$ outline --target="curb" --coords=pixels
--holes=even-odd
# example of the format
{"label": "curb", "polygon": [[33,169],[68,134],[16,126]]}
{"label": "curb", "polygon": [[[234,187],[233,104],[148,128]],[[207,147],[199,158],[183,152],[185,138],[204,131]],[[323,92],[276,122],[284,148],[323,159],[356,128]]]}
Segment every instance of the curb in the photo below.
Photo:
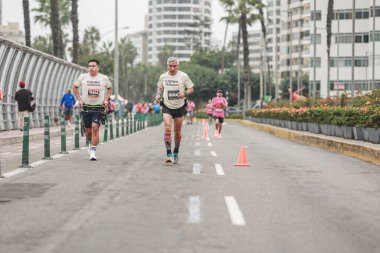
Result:
{"label": "curb", "polygon": [[241,120],[240,123],[245,126],[257,129],[262,131],[279,137],[288,139],[299,143],[321,148],[330,151],[347,155],[366,161],[370,162],[377,165],[380,165],[380,146],[375,144],[367,143],[360,141],[342,139],[337,137],[330,137],[322,135],[315,134],[307,132],[301,132],[269,125],[256,123],[246,120]]}

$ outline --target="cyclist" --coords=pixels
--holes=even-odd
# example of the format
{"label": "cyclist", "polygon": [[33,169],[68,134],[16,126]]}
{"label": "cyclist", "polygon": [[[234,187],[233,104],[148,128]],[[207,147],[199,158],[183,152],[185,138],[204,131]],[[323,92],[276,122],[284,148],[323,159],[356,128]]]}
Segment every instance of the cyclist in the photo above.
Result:
{"label": "cyclist", "polygon": [[[105,113],[105,108],[107,108],[109,98],[112,92],[111,84],[107,76],[99,73],[99,61],[96,59],[89,59],[88,64],[89,72],[81,75],[79,77],[74,83],[73,87],[73,91],[82,108],[83,108],[82,115],[84,123],[87,140],[89,141],[89,152],[91,161],[96,161],[96,148],[99,141],[99,128]],[[82,97],[80,94],[78,88],[81,88]]]}
{"label": "cyclist", "polygon": [[215,137],[220,139],[221,137],[222,126],[224,119],[224,112],[228,105],[227,101],[223,96],[223,91],[220,89],[218,89],[216,95],[217,96],[212,99],[213,108],[214,108],[213,114],[215,121],[215,131],[214,135]]}
{"label": "cyclist", "polygon": [[[161,92],[163,95],[162,108],[165,131],[164,132],[164,139],[167,155],[167,159],[165,160],[165,164],[170,165],[174,163],[178,163],[178,156],[181,139],[181,130],[185,113],[186,113],[186,107],[185,98],[194,92],[193,83],[186,73],[178,70],[179,66],[179,60],[175,57],[169,57],[167,61],[167,69],[168,71],[161,75],[158,82],[157,87],[156,101],[160,103],[161,97]],[[173,154],[171,147],[172,139],[171,135],[172,131],[172,122],[174,118],[174,140],[175,144]]]}

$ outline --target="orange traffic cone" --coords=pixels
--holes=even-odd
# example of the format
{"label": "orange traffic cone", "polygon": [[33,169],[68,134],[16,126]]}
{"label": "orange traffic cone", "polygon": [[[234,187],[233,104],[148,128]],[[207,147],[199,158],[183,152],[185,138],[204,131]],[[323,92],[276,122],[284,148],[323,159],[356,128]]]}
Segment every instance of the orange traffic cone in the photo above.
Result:
{"label": "orange traffic cone", "polygon": [[204,128],[203,131],[203,138],[204,140],[208,140],[209,139],[208,132],[206,128]]}
{"label": "orange traffic cone", "polygon": [[236,164],[234,165],[237,166],[249,166],[251,165],[247,163],[246,155],[246,151],[244,146],[243,145],[240,149],[239,156]]}

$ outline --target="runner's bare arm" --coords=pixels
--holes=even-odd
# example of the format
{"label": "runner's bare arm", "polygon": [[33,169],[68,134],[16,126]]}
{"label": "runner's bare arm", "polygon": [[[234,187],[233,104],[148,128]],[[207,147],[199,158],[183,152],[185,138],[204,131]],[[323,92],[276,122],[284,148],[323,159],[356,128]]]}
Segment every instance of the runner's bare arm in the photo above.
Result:
{"label": "runner's bare arm", "polygon": [[157,87],[157,91],[155,100],[157,101],[155,102],[160,102],[161,94],[163,91],[163,89],[159,87]]}
{"label": "runner's bare arm", "polygon": [[110,86],[108,89],[107,87],[107,92],[104,99],[104,106],[107,107],[109,98],[112,93],[112,89]]}
{"label": "runner's bare arm", "polygon": [[79,93],[78,88],[75,84],[74,84],[72,88],[73,90],[73,92],[75,96],[79,102],[81,107],[83,106],[83,101]]}

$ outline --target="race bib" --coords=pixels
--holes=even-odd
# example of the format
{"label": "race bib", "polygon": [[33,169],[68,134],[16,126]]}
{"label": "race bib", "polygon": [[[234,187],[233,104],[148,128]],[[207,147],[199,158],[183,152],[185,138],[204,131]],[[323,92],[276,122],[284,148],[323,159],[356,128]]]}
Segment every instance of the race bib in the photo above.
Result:
{"label": "race bib", "polygon": [[221,108],[216,108],[216,112],[222,112],[224,110]]}
{"label": "race bib", "polygon": [[89,89],[88,92],[88,97],[91,98],[95,98],[99,97],[100,92],[99,89]]}
{"label": "race bib", "polygon": [[178,99],[179,90],[169,90],[168,93],[168,100],[174,100]]}

